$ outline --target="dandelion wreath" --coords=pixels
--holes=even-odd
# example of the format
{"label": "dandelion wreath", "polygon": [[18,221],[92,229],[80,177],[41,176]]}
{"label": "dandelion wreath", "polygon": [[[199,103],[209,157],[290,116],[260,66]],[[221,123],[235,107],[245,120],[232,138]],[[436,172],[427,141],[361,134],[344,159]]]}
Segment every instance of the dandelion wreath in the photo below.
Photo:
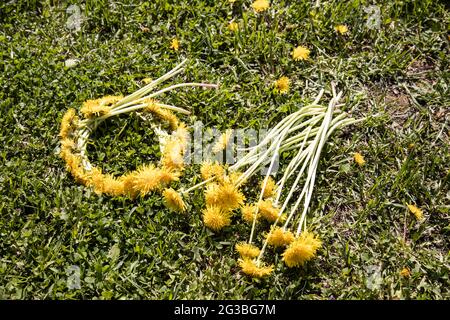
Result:
{"label": "dandelion wreath", "polygon": [[[189,114],[187,110],[158,102],[154,97],[178,87],[191,86],[216,87],[215,86],[201,83],[184,83],[171,86],[151,94],[147,94],[156,86],[167,79],[181,72],[184,61],[168,73],[127,97],[117,96],[107,96],[97,99],[85,101],[80,109],[81,118],[73,108],[69,109],[63,116],[59,135],[61,140],[61,148],[60,155],[65,162],[68,170],[76,181],[94,189],[95,193],[113,196],[128,196],[133,198],[137,196],[144,196],[153,191],[159,191],[172,182],[178,180],[184,168],[183,158],[187,145],[188,134],[185,124],[179,120],[173,111]],[[152,123],[153,127],[159,137],[162,157],[158,166],[151,164],[145,164],[133,171],[118,177],[105,173],[90,162],[87,153],[87,143],[89,136],[98,126],[102,122],[111,117],[130,112],[141,112],[145,120],[150,113],[152,120],[159,120],[167,123],[171,131],[171,134]],[[165,189],[164,196],[174,204],[180,206],[180,200],[176,191],[172,189]],[[181,212],[185,209],[183,204]]]}

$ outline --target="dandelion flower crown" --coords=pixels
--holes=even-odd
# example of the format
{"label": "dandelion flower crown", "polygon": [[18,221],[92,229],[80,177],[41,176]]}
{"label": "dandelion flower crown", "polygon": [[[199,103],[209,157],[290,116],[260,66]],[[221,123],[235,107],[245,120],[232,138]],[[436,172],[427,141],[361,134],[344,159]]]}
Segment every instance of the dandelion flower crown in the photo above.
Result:
{"label": "dandelion flower crown", "polygon": [[[68,109],[62,119],[60,131],[61,147],[60,155],[65,162],[68,170],[78,182],[93,188],[96,193],[117,196],[123,195],[132,197],[143,196],[153,191],[161,190],[165,186],[174,181],[178,180],[184,168],[183,157],[186,150],[188,134],[185,124],[178,119],[174,112],[185,114],[191,114],[187,110],[158,102],[155,97],[178,87],[198,86],[216,89],[217,85],[202,83],[185,83],[173,85],[155,92],[151,93],[154,88],[164,81],[178,74],[184,70],[183,65],[188,61],[185,60],[161,77],[151,82],[139,90],[125,97],[119,96],[107,96],[98,99],[85,101],[80,109],[81,117],[77,116],[75,109]],[[90,162],[87,153],[87,142],[91,133],[97,128],[100,123],[111,117],[126,113],[141,111],[143,115],[151,113],[153,117],[168,124],[172,133],[168,133],[152,123],[153,128],[159,137],[162,155],[159,166],[152,164],[146,164],[135,170],[119,177],[104,173]],[[172,189],[163,193],[166,197],[171,199],[172,208],[178,206],[181,212],[185,210],[185,205],[175,196]]]}

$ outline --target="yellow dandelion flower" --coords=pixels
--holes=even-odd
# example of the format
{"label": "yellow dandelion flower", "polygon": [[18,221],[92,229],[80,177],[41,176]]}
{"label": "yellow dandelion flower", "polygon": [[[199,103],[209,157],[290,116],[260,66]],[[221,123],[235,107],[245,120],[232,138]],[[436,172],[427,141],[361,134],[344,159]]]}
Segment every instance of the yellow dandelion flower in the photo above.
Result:
{"label": "yellow dandelion flower", "polygon": [[166,121],[168,122],[171,129],[173,130],[177,130],[181,125],[180,121],[178,119],[174,113],[169,110],[164,109],[162,108],[158,105],[159,101],[154,99],[147,99],[143,102],[147,104],[143,111],[154,113],[153,114],[153,115],[161,120]]}
{"label": "yellow dandelion flower", "polygon": [[180,142],[177,138],[170,138],[166,143],[162,151],[162,155],[161,162],[164,167],[173,170],[181,170],[184,168],[183,147]]}
{"label": "yellow dandelion flower", "polygon": [[59,155],[66,163],[68,168],[69,168],[68,160],[73,154],[70,148],[61,148]]}
{"label": "yellow dandelion flower", "polygon": [[[88,185],[89,183],[89,176],[81,166],[77,166],[79,167],[74,167],[71,171],[72,176],[74,177],[75,181],[84,185]],[[80,163],[81,165],[81,161],[80,159]]]}
{"label": "yellow dandelion flower", "polygon": [[212,206],[216,206],[218,201],[218,192],[219,184],[214,182],[215,183],[211,183],[207,184],[204,193],[205,197],[205,201],[207,205]]}
{"label": "yellow dandelion flower", "polygon": [[234,32],[238,31],[239,26],[237,25],[239,24],[233,21],[231,21],[230,23],[229,21],[228,28],[227,26],[228,30],[231,30],[229,31]]}
{"label": "yellow dandelion flower", "polygon": [[179,40],[176,38],[175,38],[171,40],[170,49],[173,49],[174,51],[178,51],[180,46]]}
{"label": "yellow dandelion flower", "polygon": [[[239,179],[240,179],[243,174],[242,172],[238,171],[232,171],[227,177],[227,181],[234,185],[236,185]],[[244,180],[243,183],[245,182]]]}
{"label": "yellow dandelion flower", "polygon": [[124,190],[124,194],[128,195],[129,197],[134,198],[139,194],[139,191],[135,189],[134,184],[136,173],[137,172],[133,172],[129,173],[120,177],[120,181],[122,182]]}
{"label": "yellow dandelion flower", "polygon": [[[263,191],[263,196],[264,198],[268,198],[272,197],[275,193],[276,189],[276,184],[272,177],[269,177],[267,181],[266,185]],[[264,184],[264,179],[261,183],[261,188],[262,188]]]}
{"label": "yellow dandelion flower", "polygon": [[315,257],[317,250],[321,247],[322,243],[312,232],[304,231],[298,238],[294,240],[284,252],[282,256],[283,256],[283,260],[288,267],[296,267],[304,265],[308,261]]}
{"label": "yellow dandelion flower", "polygon": [[110,96],[105,96],[99,99],[100,103],[100,105],[105,106],[111,106],[115,104],[124,98],[122,97],[124,96],[114,96],[108,95]]}
{"label": "yellow dandelion flower", "polygon": [[62,148],[60,154],[60,156],[66,163],[67,168],[71,173],[81,167],[81,158],[72,153],[71,149],[67,148]]}
{"label": "yellow dandelion flower", "polygon": [[185,212],[186,210],[186,206],[184,202],[180,193],[171,188],[169,188],[164,190],[163,194],[165,202],[165,204],[170,210],[178,212]]}
{"label": "yellow dandelion flower", "polygon": [[161,120],[166,121],[168,122],[171,129],[173,130],[177,130],[180,125],[180,123],[178,119],[174,113],[172,111],[168,110],[162,108],[158,105],[159,101],[151,98],[147,98],[142,102],[146,104],[144,111],[153,113],[153,115]]}
{"label": "yellow dandelion flower", "polygon": [[144,195],[156,189],[160,186],[160,179],[159,181],[160,174],[160,170],[152,165],[145,165],[140,168],[136,171],[136,175],[134,177],[133,185],[134,189]]}
{"label": "yellow dandelion flower", "polygon": [[273,222],[277,220],[279,213],[279,209],[274,207],[272,201],[270,200],[263,200],[258,203],[258,207],[261,217],[265,219],[270,222]]}
{"label": "yellow dandelion flower", "polygon": [[401,277],[408,278],[412,275],[411,274],[410,270],[406,267],[402,269],[399,273]]}
{"label": "yellow dandelion flower", "polygon": [[267,240],[269,245],[271,245],[275,247],[279,247],[288,245],[292,243],[293,242],[295,238],[292,232],[291,231],[287,231],[280,227],[276,227],[271,230],[267,236]]}
{"label": "yellow dandelion flower", "polygon": [[310,54],[310,50],[308,48],[301,46],[297,46],[293,51],[292,55],[294,60],[298,61],[301,60],[306,60],[308,59]]}
{"label": "yellow dandelion flower", "polygon": [[359,166],[363,166],[366,162],[362,154],[357,152],[355,153],[354,154],[354,160]]}
{"label": "yellow dandelion flower", "polygon": [[423,211],[419,208],[414,205],[410,204],[407,205],[407,206],[411,213],[415,216],[418,221],[423,220]]}
{"label": "yellow dandelion flower", "polygon": [[237,1],[235,0],[227,0],[229,1],[229,3],[233,4]]}
{"label": "yellow dandelion flower", "polygon": [[78,118],[76,115],[75,109],[71,108],[66,111],[66,112],[62,118],[61,122],[61,126],[59,136],[64,139],[68,137],[76,127],[77,126]]}
{"label": "yellow dandelion flower", "polygon": [[344,34],[348,32],[348,27],[345,25],[338,25],[334,27],[335,31],[343,35]]}
{"label": "yellow dandelion flower", "polygon": [[173,171],[178,170],[183,170],[184,168],[184,163],[183,154],[175,151],[163,155],[162,160],[163,167]]}
{"label": "yellow dandelion flower", "polygon": [[205,193],[205,200],[208,205],[220,207],[222,209],[226,211],[231,211],[238,208],[244,204],[245,197],[235,186],[230,183],[224,183],[222,184],[211,184],[206,188]]}
{"label": "yellow dandelion flower", "polygon": [[71,166],[70,163],[72,161],[74,161],[71,159],[75,158],[75,156],[72,152],[71,149],[66,148],[62,148],[59,154],[59,155],[65,162],[68,170],[69,168],[69,171]]}
{"label": "yellow dandelion flower", "polygon": [[242,259],[238,260],[239,265],[244,273],[249,276],[259,278],[266,276],[272,273],[274,268],[273,265],[268,266],[262,265],[263,264],[258,265],[255,260],[254,260],[246,258]]}
{"label": "yellow dandelion flower", "polygon": [[224,167],[220,164],[216,162],[213,163],[209,161],[207,161],[202,164],[200,171],[202,179],[205,181],[213,177],[220,180],[224,178],[225,172]]}
{"label": "yellow dandelion flower", "polygon": [[93,100],[88,100],[84,102],[82,107],[81,107],[80,111],[86,119],[87,118],[91,118],[96,116],[100,116],[104,115],[109,114],[110,110],[110,108],[108,105],[104,104],[102,99],[97,99]]}
{"label": "yellow dandelion flower", "polygon": [[235,247],[236,251],[240,254],[241,258],[257,258],[260,253],[260,249],[255,246],[255,245],[247,243],[237,243]]}
{"label": "yellow dandelion flower", "polygon": [[146,106],[144,109],[144,111],[153,113],[158,114],[160,113],[162,109],[158,106],[159,101],[155,99],[151,98],[146,98],[148,99],[143,100],[143,103],[147,105]]}
{"label": "yellow dandelion flower", "polygon": [[283,94],[287,93],[289,90],[290,83],[290,79],[288,77],[284,76],[274,82],[275,91],[278,93]]}
{"label": "yellow dandelion flower", "polygon": [[64,150],[61,153],[62,156],[66,162],[67,167],[70,172],[73,172],[79,170],[80,167],[81,169],[81,165],[82,161],[80,157]]}
{"label": "yellow dandelion flower", "polygon": [[223,150],[225,150],[229,142],[233,132],[232,129],[228,129],[221,135],[219,139],[213,147],[212,151],[215,153],[217,153]]}
{"label": "yellow dandelion flower", "polygon": [[264,11],[268,9],[270,6],[270,2],[267,0],[257,0],[253,2],[252,5],[251,5],[255,12],[259,13]]}
{"label": "yellow dandelion flower", "polygon": [[181,122],[182,123],[179,123],[178,127],[174,133],[173,132],[173,137],[179,141],[182,148],[182,153],[186,152],[187,146],[189,139],[189,133],[187,129],[185,124]]}
{"label": "yellow dandelion flower", "polygon": [[134,190],[139,193],[143,196],[149,193],[154,190],[158,189],[162,184],[167,184],[176,179],[172,172],[166,170],[162,170],[158,168],[151,164],[147,165],[144,165],[138,169],[132,177],[132,182]]}
{"label": "yellow dandelion flower", "polygon": [[94,168],[87,173],[87,174],[89,178],[89,182],[88,185],[92,187],[93,187],[95,193],[100,194],[104,193],[105,189],[104,184],[104,176],[101,171],[101,170],[97,168]]}
{"label": "yellow dandelion flower", "polygon": [[69,138],[65,138],[63,139],[62,139],[60,143],[61,143],[61,149],[66,149],[71,150],[75,149],[76,145],[74,140]]}
{"label": "yellow dandelion flower", "polygon": [[287,219],[287,215],[288,214],[284,213],[280,216],[279,215],[278,223],[282,223],[281,224],[285,222]]}
{"label": "yellow dandelion flower", "polygon": [[162,186],[166,185],[174,181],[178,181],[180,176],[180,171],[169,169],[171,168],[161,167],[163,168],[159,169],[159,176],[158,178]]}
{"label": "yellow dandelion flower", "polygon": [[103,192],[112,196],[119,196],[124,194],[124,182],[114,177],[113,175],[109,174],[105,174],[104,176],[103,174],[102,192]]}
{"label": "yellow dandelion flower", "polygon": [[172,111],[163,109],[160,109],[160,112],[156,114],[160,119],[168,122],[170,127],[172,130],[176,130],[177,129],[179,125],[179,121],[177,117]]}
{"label": "yellow dandelion flower", "polygon": [[[245,204],[241,209],[242,216],[243,220],[250,224],[253,223],[254,217],[255,217],[256,207],[255,205]],[[256,216],[256,220],[258,221],[260,216],[258,211],[258,213]]]}
{"label": "yellow dandelion flower", "polygon": [[141,81],[146,85],[152,82],[154,80],[150,78],[145,78],[141,80]]}
{"label": "yellow dandelion flower", "polygon": [[76,181],[85,185],[88,185],[89,181],[89,177],[86,173],[82,166],[82,161],[81,157],[72,153],[71,149],[67,148],[62,148],[60,153],[60,157],[65,161],[67,169],[72,175]]}
{"label": "yellow dandelion flower", "polygon": [[231,224],[231,216],[229,212],[227,212],[216,206],[207,206],[203,211],[203,221],[206,227],[215,231],[220,231],[223,227],[228,226]]}

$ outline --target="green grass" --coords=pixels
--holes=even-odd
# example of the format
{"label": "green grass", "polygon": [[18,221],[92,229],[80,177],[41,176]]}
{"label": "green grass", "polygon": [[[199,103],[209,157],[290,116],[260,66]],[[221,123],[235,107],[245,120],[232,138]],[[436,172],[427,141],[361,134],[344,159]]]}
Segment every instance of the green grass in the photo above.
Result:
{"label": "green grass", "polygon": [[[233,7],[226,1],[153,1],[142,5],[137,1],[18,1],[0,5],[0,298],[6,299],[184,299],[449,299],[450,212],[449,91],[449,8],[440,1],[378,1],[381,12],[380,29],[366,28],[368,1],[322,1],[316,9],[310,1],[272,1],[271,11],[257,16],[249,9],[251,1],[238,0]],[[189,214],[186,218],[166,211],[158,194],[135,200],[100,196],[73,181],[57,154],[59,123],[67,107],[78,108],[84,100],[110,94],[128,94],[140,88],[144,77],[156,78],[177,64],[184,56],[190,59],[187,71],[172,81],[202,81],[221,84],[220,90],[184,89],[165,95],[164,102],[193,109],[192,117],[182,117],[189,125],[200,119],[206,126],[220,128],[267,128],[302,104],[312,100],[319,89],[334,80],[344,93],[345,109],[358,117],[380,113],[380,117],[335,133],[326,146],[320,165],[308,222],[325,243],[317,259],[300,269],[287,269],[275,254],[276,271],[269,279],[253,280],[240,274],[233,248],[237,241],[248,239],[249,227],[236,218],[234,225],[215,235],[201,223],[202,195],[200,191],[191,198]],[[110,172],[122,173],[159,156],[150,128],[133,115],[112,120],[100,127],[89,149],[93,162]],[[85,18],[78,33],[66,28],[68,5],[79,4]],[[289,95],[274,95],[271,83],[284,74],[293,81]],[[81,269],[81,289],[68,290],[66,269],[74,265]],[[311,48],[310,62],[294,62],[291,57],[292,48],[301,44]],[[425,220],[418,223],[404,207],[412,202],[424,210]],[[199,166],[190,166],[180,184],[190,186]],[[351,155],[359,150],[368,163],[362,168],[355,166]],[[337,36],[332,27],[342,23],[349,25],[349,35]],[[176,36],[182,41],[179,53],[169,50],[170,40]],[[234,18],[241,28],[237,34],[227,30],[228,22]],[[64,63],[69,57],[81,60],[74,68],[65,68]],[[405,266],[411,270],[411,278],[403,278],[398,274]]]}

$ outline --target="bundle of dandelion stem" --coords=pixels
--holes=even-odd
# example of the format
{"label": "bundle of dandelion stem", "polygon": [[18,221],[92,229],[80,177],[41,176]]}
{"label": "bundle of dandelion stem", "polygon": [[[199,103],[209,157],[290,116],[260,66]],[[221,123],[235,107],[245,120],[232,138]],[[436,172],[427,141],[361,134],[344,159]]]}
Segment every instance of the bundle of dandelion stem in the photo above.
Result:
{"label": "bundle of dandelion stem", "polygon": [[[154,99],[159,95],[177,88],[198,86],[209,88],[217,88],[215,84],[197,83],[181,83],[153,92],[154,88],[166,80],[182,72],[187,61],[185,60],[170,71],[133,93],[125,97],[119,96],[108,96],[98,99],[85,101],[81,108],[82,120],[77,116],[75,109],[69,109],[63,117],[60,130],[61,146],[60,156],[65,160],[68,169],[77,181],[93,188],[96,193],[103,193],[114,196],[124,195],[132,197],[139,195],[143,196],[153,191],[159,190],[174,181],[178,180],[184,168],[183,156],[186,149],[188,134],[186,127],[173,112],[184,114],[191,114],[186,109],[162,103]],[[91,164],[87,155],[87,142],[90,135],[102,122],[111,117],[130,112],[141,112],[141,116],[146,120],[149,114],[167,124],[171,130],[170,134],[152,122],[153,128],[159,136],[162,156],[159,167],[152,164],[145,164],[133,171],[119,177],[102,173],[101,169],[95,167]],[[170,188],[163,191],[168,206],[184,210],[185,206],[176,191]]]}
{"label": "bundle of dandelion stem", "polygon": [[[187,193],[206,184],[205,197],[206,207],[203,213],[203,219],[206,226],[216,231],[230,224],[233,210],[240,208],[243,219],[252,224],[248,242],[236,244],[236,249],[240,255],[239,263],[244,273],[258,278],[270,274],[273,270],[273,265],[267,266],[262,259],[268,246],[285,248],[282,259],[288,267],[302,266],[314,257],[321,246],[321,240],[308,229],[306,216],[311,202],[320,156],[327,139],[335,130],[365,120],[351,118],[348,114],[339,110],[344,105],[338,104],[343,92],[337,93],[332,83],[332,97],[327,107],[319,105],[325,90],[321,90],[313,102],[288,115],[273,127],[258,145],[249,149],[247,154],[227,169],[217,163],[205,162],[201,169],[203,182],[183,192]],[[239,188],[262,169],[269,167],[262,182],[258,200],[252,204],[245,204],[245,196]],[[294,156],[281,173],[281,178],[277,182],[270,176],[275,163],[281,154],[289,151],[294,152]],[[265,234],[261,233],[263,240],[262,249],[258,248],[254,243],[257,237],[257,224],[261,219],[271,223],[269,232]],[[227,145],[221,140],[216,149]],[[225,133],[223,141],[230,135]],[[298,192],[301,183],[303,188]],[[291,186],[285,191],[287,185]]]}

